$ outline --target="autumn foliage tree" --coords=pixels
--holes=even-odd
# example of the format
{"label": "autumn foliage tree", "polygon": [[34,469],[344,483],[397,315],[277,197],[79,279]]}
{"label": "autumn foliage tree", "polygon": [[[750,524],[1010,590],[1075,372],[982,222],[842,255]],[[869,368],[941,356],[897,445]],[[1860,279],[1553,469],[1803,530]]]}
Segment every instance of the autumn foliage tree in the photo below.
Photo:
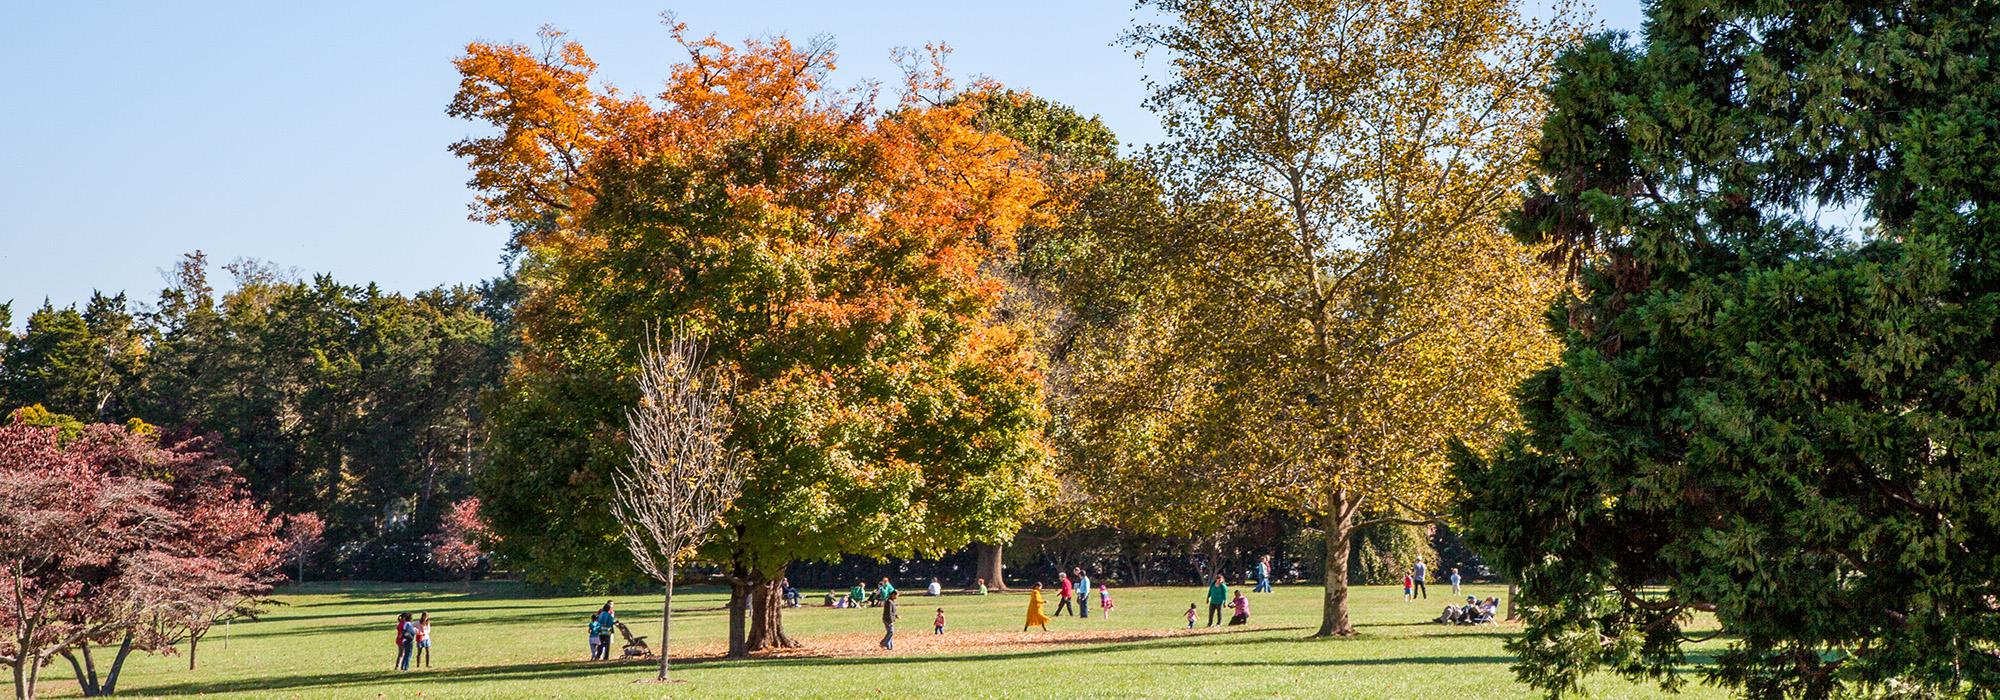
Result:
{"label": "autumn foliage tree", "polygon": [[306,564],[325,547],[324,532],[325,528],[324,521],[315,513],[302,513],[283,517],[280,535],[285,559],[293,563],[296,568],[293,583],[304,583]]}
{"label": "autumn foliage tree", "polygon": [[859,554],[883,557],[946,553],[975,540],[1005,540],[1046,485],[1036,359],[1018,331],[993,314],[1002,286],[987,270],[1044,198],[1044,186],[1016,143],[973,123],[990,86],[955,87],[935,61],[911,60],[899,101],[881,108],[871,87],[842,92],[828,87],[834,56],[824,47],[777,38],[732,45],[669,25],[686,52],[656,96],[634,96],[590,85],[595,65],[578,45],[546,31],[542,47],[474,43],[457,63],[463,79],[451,113],[493,125],[494,132],[454,146],[473,166],[477,216],[516,224],[525,294],[518,313],[524,356],[492,409],[491,460],[480,493],[508,556],[550,580],[631,574],[610,509],[612,476],[626,461],[623,410],[637,399],[632,381],[646,321],[665,319],[709,338],[711,364],[736,379],[730,448],[743,453],[748,477],[707,556],[734,572],[750,647],[786,646],[777,583],[791,562]]}
{"label": "autumn foliage tree", "polygon": [[440,522],[438,531],[429,537],[431,563],[443,571],[464,576],[469,589],[471,575],[486,558],[493,537],[490,529],[480,514],[480,501],[476,498],[467,498],[452,505]]}
{"label": "autumn foliage tree", "polygon": [[[230,616],[253,614],[283,561],[274,522],[261,506],[247,499],[231,469],[198,438],[160,434],[141,423],[125,426],[90,424],[67,438],[60,427],[30,425],[17,418],[0,429],[0,582],[10,597],[0,609],[0,627],[9,634],[0,644],[0,661],[13,669],[17,697],[34,696],[40,668],[59,656],[68,661],[85,696],[112,695],[126,659],[132,651],[165,651],[186,640],[192,649],[212,623]],[[91,652],[108,646],[108,660]]]}
{"label": "autumn foliage tree", "polygon": [[1346,570],[1355,529],[1373,520],[1409,519],[1439,510],[1450,490],[1445,449],[1452,436],[1494,435],[1514,420],[1508,392],[1520,378],[1553,359],[1554,342],[1541,329],[1540,316],[1559,284],[1504,227],[1545,105],[1541,90],[1554,56],[1575,29],[1566,10],[1551,20],[1531,20],[1510,0],[1282,3],[1229,0],[1164,0],[1146,3],[1162,20],[1135,27],[1126,40],[1144,54],[1172,61],[1150,100],[1169,138],[1150,154],[1167,188],[1170,215],[1161,226],[1140,228],[1131,244],[1151,250],[1162,272],[1136,311],[1097,339],[1083,365],[1097,387],[1077,427],[1103,458],[1105,498],[1164,529],[1225,522],[1243,508],[1286,508],[1318,521],[1326,531],[1327,571],[1321,635],[1350,635]]}

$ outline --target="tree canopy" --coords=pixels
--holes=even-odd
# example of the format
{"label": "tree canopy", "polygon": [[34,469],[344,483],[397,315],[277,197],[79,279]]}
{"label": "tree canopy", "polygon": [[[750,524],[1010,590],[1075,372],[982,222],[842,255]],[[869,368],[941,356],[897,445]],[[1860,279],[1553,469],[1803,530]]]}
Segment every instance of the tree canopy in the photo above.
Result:
{"label": "tree canopy", "polygon": [[[1467,451],[1456,461],[1471,498],[1464,508],[1469,534],[1498,568],[1519,580],[1527,633],[1514,643],[1521,679],[1557,695],[1577,690],[1585,675],[1604,670],[1677,688],[1689,672],[1752,697],[1826,697],[1853,692],[1924,696],[1983,695],[2000,686],[2000,602],[2000,490],[2000,244],[1992,173],[2000,170],[2000,86],[1993,7],[1968,3],[1785,5],[1667,0],[1650,4],[1643,40],[1604,35],[1566,54],[1552,91],[1553,110],[1540,142],[1540,174],[1519,222],[1522,236],[1560,245],[1583,293],[1550,315],[1564,345],[1561,363],[1520,386],[1524,427],[1491,452]],[[1726,649],[1699,667],[1687,653],[1694,613],[1710,611],[1726,633]],[[1862,215],[1860,226],[1840,226],[1842,209]]]}
{"label": "tree canopy", "polygon": [[505,549],[546,576],[573,579],[629,573],[609,508],[612,474],[625,460],[622,413],[636,398],[631,380],[647,322],[680,323],[709,339],[709,361],[736,386],[731,447],[743,452],[749,476],[708,554],[739,567],[757,592],[752,646],[784,645],[775,584],[791,562],[860,554],[880,557],[946,553],[977,539],[1006,539],[1047,485],[1036,358],[1019,330],[993,314],[1004,286],[987,270],[1046,197],[1046,187],[1015,141],[975,126],[982,100],[999,98],[992,85],[956,86],[942,70],[942,51],[904,56],[909,72],[894,107],[880,108],[872,91],[828,88],[833,55],[826,47],[776,38],[733,45],[669,27],[687,53],[655,97],[634,97],[589,85],[595,66],[579,45],[544,31],[542,47],[475,43],[458,62],[464,81],[451,113],[494,125],[495,133],[459,143],[482,193],[476,214],[520,223],[525,295],[518,313],[525,353],[495,407],[492,460],[480,490]]}
{"label": "tree canopy", "polygon": [[1170,138],[1148,154],[1166,189],[1166,217],[1128,242],[1161,267],[1124,321],[1097,336],[1081,365],[1093,389],[1077,426],[1110,474],[1101,481],[1111,508],[1140,514],[1139,526],[1183,532],[1216,527],[1254,508],[1284,508],[1321,522],[1327,535],[1328,569],[1323,635],[1352,634],[1345,603],[1349,545],[1356,527],[1375,517],[1411,517],[1440,508],[1449,492],[1444,447],[1451,436],[1490,434],[1512,421],[1507,389],[1552,358],[1553,342],[1539,331],[1539,315],[1558,285],[1504,229],[1544,105],[1539,88],[1560,45],[1573,31],[1569,15],[1532,21],[1512,2],[1270,4],[1200,0],[1151,2],[1163,21],[1134,28],[1127,43],[1172,63],[1150,100]]}

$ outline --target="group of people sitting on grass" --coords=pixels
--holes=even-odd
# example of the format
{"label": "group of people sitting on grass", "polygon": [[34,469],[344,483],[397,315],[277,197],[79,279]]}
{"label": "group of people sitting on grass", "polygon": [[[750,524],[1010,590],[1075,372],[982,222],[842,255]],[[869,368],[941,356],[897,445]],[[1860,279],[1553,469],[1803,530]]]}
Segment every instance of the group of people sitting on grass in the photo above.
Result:
{"label": "group of people sitting on grass", "polygon": [[[829,591],[824,595],[822,607],[841,608],[882,607],[897,590],[888,577],[883,577],[876,589],[868,589],[865,583],[859,581],[845,593],[837,591]],[[943,596],[942,583],[934,576],[927,585],[925,595],[932,597]],[[988,593],[984,578],[977,581],[977,591],[980,596]],[[798,603],[792,602],[794,594],[787,592],[787,605],[798,608]],[[787,582],[787,591],[791,590]]]}
{"label": "group of people sitting on grass", "polygon": [[1500,602],[1496,596],[1481,600],[1473,596],[1467,596],[1465,605],[1447,605],[1441,615],[1432,621],[1441,624],[1472,625],[1493,623]]}

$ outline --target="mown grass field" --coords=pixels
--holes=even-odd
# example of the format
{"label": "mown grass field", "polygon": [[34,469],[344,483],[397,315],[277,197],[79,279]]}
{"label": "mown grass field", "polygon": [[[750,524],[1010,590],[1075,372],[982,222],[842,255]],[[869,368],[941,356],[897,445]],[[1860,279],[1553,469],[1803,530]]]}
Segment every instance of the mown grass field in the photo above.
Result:
{"label": "mown grass field", "polygon": [[[1116,610],[1109,619],[1057,618],[1048,631],[1019,632],[1027,596],[905,595],[896,652],[881,652],[879,610],[807,608],[786,611],[786,629],[808,646],[776,659],[720,660],[726,626],[722,592],[698,589],[677,597],[674,633],[678,684],[637,683],[653,677],[650,661],[587,662],[585,620],[602,598],[533,598],[514,585],[492,582],[462,593],[455,585],[311,584],[282,591],[283,605],[258,622],[231,625],[202,643],[199,669],[190,671],[183,656],[134,656],[120,685],[119,695],[266,698],[618,698],[923,697],[932,698],[1163,697],[1516,698],[1536,695],[1513,680],[1503,642],[1514,630],[1506,626],[1448,627],[1428,624],[1449,597],[1447,586],[1428,602],[1404,603],[1398,587],[1359,587],[1354,611],[1364,634],[1344,640],[1307,640],[1318,621],[1320,590],[1309,586],[1280,587],[1274,594],[1254,594],[1252,626],[1186,633],[1183,612],[1202,595],[1196,587],[1115,589]],[[434,668],[392,672],[394,614],[428,610],[434,617]],[[658,596],[618,598],[621,616],[636,633],[658,639]],[[1657,689],[1601,677],[1593,685],[1598,698],[1664,697]],[[44,697],[70,697],[78,692],[61,662],[45,671]],[[938,606],[946,609],[951,629],[941,637],[931,636],[930,621]],[[1696,684],[1677,697],[1712,698],[1727,694]],[[1485,597],[1505,591],[1479,585],[1468,592]]]}

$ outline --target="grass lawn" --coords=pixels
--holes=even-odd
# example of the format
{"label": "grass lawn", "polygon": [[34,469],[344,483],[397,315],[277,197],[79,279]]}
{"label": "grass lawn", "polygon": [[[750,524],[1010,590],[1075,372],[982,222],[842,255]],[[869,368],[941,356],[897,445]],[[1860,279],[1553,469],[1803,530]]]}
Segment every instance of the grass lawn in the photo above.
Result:
{"label": "grass lawn", "polygon": [[[1202,592],[1193,587],[1116,589],[1117,608],[1111,618],[1057,618],[1048,631],[1019,632],[1027,596],[905,595],[896,652],[879,651],[879,610],[807,608],[786,611],[787,630],[807,646],[795,654],[741,661],[720,660],[726,625],[723,593],[701,589],[678,597],[674,621],[675,659],[689,657],[670,686],[635,682],[651,678],[651,661],[588,662],[584,623],[602,599],[529,597],[514,585],[492,582],[462,593],[454,586],[314,584],[284,590],[280,606],[263,620],[219,629],[200,647],[200,669],[189,671],[184,657],[133,656],[118,694],[139,697],[179,695],[324,698],[661,697],[1167,697],[1514,698],[1534,695],[1513,680],[1502,644],[1510,627],[1447,627],[1428,624],[1450,597],[1446,586],[1428,602],[1404,603],[1398,587],[1357,587],[1354,612],[1363,634],[1351,640],[1308,640],[1318,621],[1320,588],[1282,585],[1275,593],[1252,595],[1253,625],[1186,633],[1183,612]],[[404,673],[391,672],[394,613],[420,610],[434,615],[435,668]],[[657,643],[659,598],[619,598],[621,619]],[[1601,677],[1594,686],[1598,698],[1664,697],[1657,689]],[[59,661],[44,672],[44,696],[76,696],[67,665]],[[931,636],[931,619],[938,606],[946,608],[950,629],[941,637]],[[1725,697],[1715,689],[1693,684],[1681,698]],[[1500,588],[1475,586],[1472,595],[1501,595]]]}

